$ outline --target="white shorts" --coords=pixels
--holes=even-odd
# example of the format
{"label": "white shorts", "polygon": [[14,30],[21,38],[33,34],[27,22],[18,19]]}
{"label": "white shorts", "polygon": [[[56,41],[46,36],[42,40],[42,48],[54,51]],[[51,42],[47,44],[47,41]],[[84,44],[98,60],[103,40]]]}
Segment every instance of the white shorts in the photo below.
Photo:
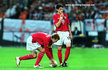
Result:
{"label": "white shorts", "polygon": [[60,38],[60,40],[59,40],[55,43],[53,44],[58,45],[63,45],[63,42],[66,46],[67,43],[71,43],[71,39],[69,35],[69,32],[67,31],[58,31],[57,34],[59,34]]}
{"label": "white shorts", "polygon": [[29,51],[33,51],[37,52],[37,48],[41,47],[41,46],[38,42],[34,43],[32,43],[32,36],[29,36],[27,40],[26,47],[27,50]]}

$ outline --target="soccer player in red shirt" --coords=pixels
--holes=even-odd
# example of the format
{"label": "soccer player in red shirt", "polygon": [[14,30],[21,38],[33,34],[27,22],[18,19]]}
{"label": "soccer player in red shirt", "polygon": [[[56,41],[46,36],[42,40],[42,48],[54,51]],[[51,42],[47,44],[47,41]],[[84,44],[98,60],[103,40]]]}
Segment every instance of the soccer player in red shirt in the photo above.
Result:
{"label": "soccer player in red shirt", "polygon": [[[61,68],[62,67],[67,67],[67,62],[66,62],[68,58],[70,53],[71,43],[72,36],[70,27],[69,23],[70,24],[67,14],[63,13],[63,5],[61,4],[57,4],[56,7],[57,12],[53,17],[53,21],[56,27],[56,31],[58,35],[59,33],[60,38],[61,39],[54,44],[58,45],[58,56]],[[62,61],[62,47],[63,43],[66,45],[65,58],[63,62]]]}
{"label": "soccer player in red shirt", "polygon": [[[31,54],[24,56],[20,57],[16,57],[16,61],[17,67],[19,67],[20,61],[24,60],[33,59],[37,57],[37,60],[34,66],[34,68],[38,68],[36,67],[41,68],[43,67],[40,65],[39,64],[41,60],[44,55],[45,52],[47,56],[51,61],[52,63],[52,65],[56,67],[57,66],[54,61],[52,52],[52,48],[50,47],[53,43],[57,42],[60,38],[58,34],[48,35],[50,34],[42,33],[34,33],[36,34],[32,34],[32,35],[28,37],[26,45],[27,43],[27,46],[26,47],[28,51],[31,51]],[[41,52],[38,54],[38,58],[37,55],[37,50]],[[44,48],[41,47],[44,46]]]}

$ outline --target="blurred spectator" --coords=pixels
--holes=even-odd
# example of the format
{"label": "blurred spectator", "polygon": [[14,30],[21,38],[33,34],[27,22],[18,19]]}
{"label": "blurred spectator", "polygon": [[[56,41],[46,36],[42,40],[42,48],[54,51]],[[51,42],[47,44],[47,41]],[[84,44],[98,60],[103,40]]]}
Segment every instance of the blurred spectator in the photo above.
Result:
{"label": "blurred spectator", "polygon": [[71,12],[71,6],[68,6],[64,7],[64,12],[68,14]]}
{"label": "blurred spectator", "polygon": [[92,6],[91,8],[90,17],[94,19],[96,12]]}
{"label": "blurred spectator", "polygon": [[102,19],[102,15],[98,10],[95,15],[95,19]]}
{"label": "blurred spectator", "polygon": [[33,18],[33,14],[35,9],[34,8],[30,8],[28,16],[28,19],[32,19]]}
{"label": "blurred spectator", "polygon": [[15,14],[12,14],[16,12],[14,11],[13,13],[12,9],[12,5],[10,5],[5,14],[6,14],[7,18],[9,18]]}
{"label": "blurred spectator", "polygon": [[72,35],[78,35],[82,33],[76,28],[78,27],[75,27],[73,33],[72,31]]}
{"label": "blurred spectator", "polygon": [[39,16],[39,14],[37,10],[35,10],[33,14],[33,18],[34,20],[38,20]]}
{"label": "blurred spectator", "polygon": [[26,19],[28,15],[28,10],[25,6],[23,13],[22,11],[19,17],[19,19]]}
{"label": "blurred spectator", "polygon": [[91,0],[89,0],[85,3],[88,4],[93,4],[93,1]]}
{"label": "blurred spectator", "polygon": [[102,18],[104,19],[108,19],[108,14],[106,13],[104,14],[103,14]]}
{"label": "blurred spectator", "polygon": [[3,6],[1,6],[0,9],[0,18],[6,17],[5,12],[6,8]]}
{"label": "blurred spectator", "polygon": [[18,18],[19,18],[20,15],[18,14],[21,14],[22,10],[23,10],[19,4],[16,4],[16,15],[13,17]]}
{"label": "blurred spectator", "polygon": [[[106,0],[52,0],[54,1],[46,0],[3,0],[1,1],[0,2],[0,6],[3,5],[8,9],[4,9],[6,10],[5,14],[7,17],[8,18],[19,18],[19,13],[20,15],[23,11],[24,13],[24,8],[27,8],[29,12],[28,13],[28,17],[25,19],[36,19],[49,20],[53,17],[51,16],[57,11],[54,11],[54,9],[56,5],[56,4],[61,3],[64,5],[64,12],[68,14],[70,20],[72,17],[72,19],[76,19],[78,20],[77,16],[78,18],[79,16],[81,20],[83,16],[83,19],[100,18],[105,18],[108,16],[104,15],[108,13],[108,9],[107,4],[108,6],[108,1]],[[65,4],[71,4],[69,5],[74,4],[94,4],[93,8],[92,6],[65,6]],[[0,11],[1,13],[1,8]]]}

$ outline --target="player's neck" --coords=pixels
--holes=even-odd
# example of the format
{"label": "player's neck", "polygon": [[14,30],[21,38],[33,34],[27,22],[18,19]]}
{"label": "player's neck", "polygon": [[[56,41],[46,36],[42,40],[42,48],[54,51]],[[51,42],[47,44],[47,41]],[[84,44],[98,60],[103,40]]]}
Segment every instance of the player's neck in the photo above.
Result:
{"label": "player's neck", "polygon": [[58,12],[56,13],[60,15],[60,13]]}

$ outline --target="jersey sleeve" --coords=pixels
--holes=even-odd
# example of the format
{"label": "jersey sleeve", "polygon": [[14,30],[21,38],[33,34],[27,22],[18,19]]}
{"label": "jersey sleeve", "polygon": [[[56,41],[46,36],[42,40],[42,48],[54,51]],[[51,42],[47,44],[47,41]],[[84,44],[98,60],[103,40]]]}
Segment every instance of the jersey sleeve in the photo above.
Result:
{"label": "jersey sleeve", "polygon": [[53,17],[53,21],[54,25],[59,21],[56,16],[55,14]]}
{"label": "jersey sleeve", "polygon": [[47,44],[44,44],[45,52],[48,58],[50,59],[54,58],[52,57]]}
{"label": "jersey sleeve", "polygon": [[53,53],[52,48],[49,48],[49,51],[51,55],[51,58],[53,58]]}
{"label": "jersey sleeve", "polygon": [[52,59],[51,52],[49,50],[49,43],[46,37],[44,40],[44,46],[45,52],[48,58],[51,59]]}

